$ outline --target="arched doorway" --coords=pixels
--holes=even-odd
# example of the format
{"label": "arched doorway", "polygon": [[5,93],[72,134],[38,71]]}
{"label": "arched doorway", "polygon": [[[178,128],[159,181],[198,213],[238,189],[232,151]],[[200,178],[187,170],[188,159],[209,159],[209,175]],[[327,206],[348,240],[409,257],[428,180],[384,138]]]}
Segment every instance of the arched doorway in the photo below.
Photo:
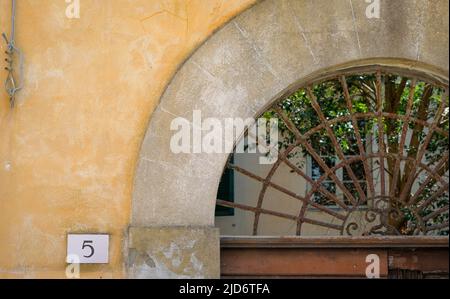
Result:
{"label": "arched doorway", "polygon": [[[379,66],[413,70],[433,78],[448,78],[448,27],[444,24],[448,18],[448,1],[381,1],[381,19],[368,19],[365,14],[366,4],[362,1],[284,1],[266,0],[260,2],[227,24],[199,48],[182,66],[166,90],[157,109],[152,116],[140,153],[139,163],[136,173],[133,200],[133,209],[127,255],[130,277],[217,277],[219,273],[219,234],[214,228],[214,214],[217,189],[228,154],[175,154],[170,151],[170,140],[173,134],[170,128],[171,120],[180,116],[192,121],[192,110],[201,110],[204,117],[231,118],[239,117],[244,119],[258,115],[276,100],[292,93],[309,81],[333,72],[358,67]],[[176,248],[182,262],[175,265],[160,252],[166,250],[169,257],[171,247]]]}

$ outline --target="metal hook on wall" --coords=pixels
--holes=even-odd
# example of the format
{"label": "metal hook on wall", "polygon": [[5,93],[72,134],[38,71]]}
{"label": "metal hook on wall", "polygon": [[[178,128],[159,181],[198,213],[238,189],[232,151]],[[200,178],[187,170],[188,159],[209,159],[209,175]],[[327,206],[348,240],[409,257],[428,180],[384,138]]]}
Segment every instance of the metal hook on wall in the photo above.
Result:
{"label": "metal hook on wall", "polygon": [[[7,77],[5,81],[5,88],[9,96],[10,104],[11,108],[13,108],[17,92],[21,90],[23,86],[23,55],[21,51],[16,47],[15,42],[15,23],[16,1],[12,0],[11,23],[11,32],[9,40],[5,33],[2,33],[3,38],[5,41],[7,46],[5,62],[8,64],[5,69],[8,73]],[[18,57],[19,69],[17,74],[15,70],[15,58]]]}

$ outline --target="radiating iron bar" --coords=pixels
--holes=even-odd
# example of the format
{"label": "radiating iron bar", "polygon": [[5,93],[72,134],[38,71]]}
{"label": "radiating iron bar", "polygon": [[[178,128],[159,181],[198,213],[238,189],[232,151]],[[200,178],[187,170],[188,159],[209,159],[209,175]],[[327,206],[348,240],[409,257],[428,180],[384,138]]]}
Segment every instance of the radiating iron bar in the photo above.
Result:
{"label": "radiating iron bar", "polygon": [[440,208],[427,215],[421,218],[425,222],[436,217],[449,210],[449,206],[447,205],[445,206]]}
{"label": "radiating iron bar", "polygon": [[291,215],[261,208],[260,209],[250,206],[226,201],[217,199],[217,205],[233,208],[237,208],[243,210],[250,211],[254,213],[258,212],[261,214],[265,214],[287,219],[292,220],[296,222],[301,221],[311,224],[325,227],[330,228],[337,230],[341,230],[342,226],[341,226],[307,218],[302,219],[298,219],[298,217]]}
{"label": "radiating iron bar", "polygon": [[[415,92],[416,83],[416,79],[413,79],[412,83],[411,81],[410,92],[408,98],[407,106],[405,116],[405,120],[403,124],[400,142],[398,149],[398,152],[404,153],[404,149],[406,141],[407,134],[409,126],[409,119],[412,113],[412,110]],[[400,160],[396,158],[394,170],[392,175],[392,179],[390,189],[390,196],[393,197],[396,195],[397,185],[398,179],[400,172]]]}
{"label": "radiating iron bar", "polygon": [[381,85],[382,85],[381,76],[381,72],[377,70],[376,77],[376,97],[377,101],[378,127],[378,150],[381,154],[379,160],[380,158],[380,182],[381,194],[383,197],[386,193],[385,170],[385,161],[384,154],[386,153],[385,149],[384,138],[383,110],[383,101]]}
{"label": "radiating iron bar", "polygon": [[[259,209],[263,207],[262,206],[267,189],[269,186],[270,181],[281,163],[282,163],[282,160],[278,158],[278,159],[271,168],[263,183],[260,193],[258,197],[257,206],[255,206]],[[254,222],[253,227],[253,235],[257,235],[258,227],[259,223],[260,213],[259,212],[255,212]],[[295,147],[295,145],[291,145],[282,155],[283,156],[287,154],[292,151]]]}
{"label": "radiating iron bar", "polygon": [[[354,129],[354,131],[357,141],[358,148],[361,156],[366,156],[366,151],[363,144],[356,117],[354,116],[353,109],[352,101],[346,80],[346,76],[340,76],[339,79],[344,92],[344,96],[347,104],[347,108],[351,116],[352,125]],[[373,197],[375,195],[375,191],[373,182],[372,173],[366,159],[364,159],[363,164],[365,176],[369,186],[369,189]]]}
{"label": "radiating iron bar", "polygon": [[[437,181],[434,175],[428,175],[427,179],[421,184],[419,188],[414,194],[410,201],[412,204],[416,203],[419,196],[424,190],[430,182],[434,179]],[[437,175],[436,173],[448,162],[449,156],[449,152],[447,151],[444,156],[440,159],[438,163],[432,172],[432,173]]]}
{"label": "radiating iron bar", "polygon": [[221,206],[233,208],[237,208],[243,210],[250,211],[254,213],[258,212],[264,214],[266,214],[282,218],[289,219],[294,221],[298,221],[298,217],[291,215],[273,211],[264,209],[262,208],[258,208],[242,204],[235,203],[218,199],[217,202],[218,205]]}
{"label": "radiating iron bar", "polygon": [[428,198],[425,202],[418,206],[415,210],[418,213],[422,211],[426,208],[437,198],[447,191],[448,191],[449,187],[449,183],[447,183],[443,185],[435,192],[434,192],[432,196]]}
{"label": "radiating iron bar", "polygon": [[[424,169],[425,168],[421,168],[414,174],[414,178],[413,181],[416,181],[420,176],[420,175]],[[428,167],[432,166],[435,161],[433,163],[433,161],[429,163],[428,162],[427,167]],[[439,174],[437,175],[440,177],[445,177],[445,173],[441,175]],[[445,155],[440,159],[445,158],[446,155]],[[445,153],[448,154],[448,151]],[[436,172],[436,170],[433,171]]]}
{"label": "radiating iron bar", "polygon": [[[328,121],[330,125],[334,125],[340,122],[346,122],[351,121],[352,117],[359,119],[368,119],[377,117],[378,113],[374,112],[367,113],[356,113],[352,116],[349,115],[343,116],[338,117]],[[394,113],[382,112],[382,117],[390,119],[394,119],[403,121],[407,121],[405,115],[399,115]],[[323,129],[324,129],[324,124],[320,124],[315,127],[311,129],[302,136],[306,139]],[[421,125],[425,127],[430,127],[433,125],[428,122],[414,117],[410,117],[408,122],[415,123]],[[449,132],[441,128],[437,127],[434,131],[445,137],[449,138]]]}
{"label": "radiating iron bar", "polygon": [[444,228],[448,228],[449,226],[449,222],[444,222],[446,223],[437,224],[429,226],[426,228],[426,232],[432,231],[435,230]]}
{"label": "radiating iron bar", "polygon": [[[319,183],[314,181],[299,168],[287,159],[288,151],[287,149],[284,153],[287,153],[287,155],[283,154],[281,155],[279,154],[277,158],[281,160],[295,172],[299,175],[309,183],[317,190],[329,199],[336,203],[336,204],[348,212],[350,209],[338,199],[336,195],[334,195],[331,193]],[[300,145],[301,144],[297,141],[294,145],[296,147]],[[249,133],[249,137],[254,137],[253,134]],[[268,149],[267,145],[262,144],[262,147],[263,146]]]}
{"label": "radiating iron bar", "polygon": [[[343,219],[345,217],[344,216],[332,210],[322,206],[316,203],[309,201],[293,192],[279,185],[269,181],[268,185],[273,188],[294,198],[299,200],[316,208],[339,219]],[[229,164],[230,168],[239,172],[242,174],[254,179],[260,182],[264,183],[265,179],[246,170],[238,166]]]}
{"label": "radiating iron bar", "polygon": [[[448,96],[448,89],[445,94],[442,98],[441,102],[432,125],[429,130],[419,151],[416,155],[416,159],[413,163],[412,169],[416,169],[417,165],[421,162],[427,150],[428,146],[431,141],[434,132],[436,127],[438,126],[444,110],[445,109],[446,99]],[[401,193],[400,198],[400,202],[405,202],[409,192],[410,187],[412,186],[415,175],[415,171],[411,171]]]}
{"label": "radiating iron bar", "polygon": [[[438,181],[442,184],[448,183],[443,179],[443,177],[435,173],[435,171],[433,170],[427,165],[421,162],[420,164],[419,162],[416,168],[422,169],[424,170],[437,181]],[[401,156],[399,157],[398,155],[391,153],[386,153],[386,156],[391,158],[396,159],[397,158],[402,160],[403,161],[414,161],[414,158],[406,156]]]}
{"label": "radiating iron bar", "polygon": [[302,222],[314,225],[325,227],[334,229],[339,231],[342,230],[342,225],[343,227],[344,223],[341,225],[337,225],[329,223],[328,223],[321,221],[308,218],[302,218]]}
{"label": "radiating iron bar", "polygon": [[[364,157],[358,156],[354,156],[337,164],[329,170],[334,172],[341,168],[346,164],[350,165],[356,161],[366,159],[366,160],[374,158],[380,158],[380,153],[365,154],[367,155]],[[436,174],[426,165],[420,162],[417,166],[418,168],[422,168],[430,175],[442,184],[446,184],[442,177]],[[389,153],[385,153],[385,157],[396,159],[400,159],[402,161],[406,160],[407,161],[414,161],[414,158],[406,156],[400,156],[400,158],[397,154]],[[319,183],[326,179],[328,175],[325,174],[318,178],[316,182]],[[386,195],[378,196],[381,198],[392,198]],[[317,190],[313,190],[314,192]],[[307,196],[304,197],[307,198]]]}
{"label": "radiating iron bar", "polygon": [[322,159],[315,151],[310,144],[298,130],[293,122],[289,118],[276,104],[274,108],[277,114],[281,117],[288,128],[296,137],[301,144],[316,161],[319,165],[331,178],[350,200],[356,206],[357,201],[334,173],[330,172],[330,169]]}
{"label": "radiating iron bar", "polygon": [[[257,205],[257,208],[261,208],[265,195],[268,185],[269,187],[268,181],[269,182],[282,161],[289,165],[292,169],[301,175],[307,180],[313,181],[311,179],[300,171],[297,167],[293,166],[287,158],[290,152],[298,146],[298,142],[289,147],[282,153],[278,152],[278,158],[277,162],[271,169],[269,173],[266,177],[266,179],[260,192]],[[260,213],[256,212],[255,213],[253,228],[253,235],[257,235],[258,226],[259,226]],[[264,141],[259,144],[272,151],[272,149],[267,146]],[[249,136],[255,138],[251,132],[247,132]],[[338,201],[338,199],[334,197],[334,201]],[[322,188],[320,189],[327,190]]]}
{"label": "radiating iron bar", "polygon": [[[312,106],[318,116],[320,121],[325,124],[325,130],[326,130],[331,141],[335,149],[336,153],[340,160],[345,160],[346,158],[340,145],[328,121],[322,111],[317,99],[313,93],[310,87],[306,88],[309,97],[311,101]],[[355,186],[359,196],[359,199],[366,203],[366,196],[356,176],[351,168],[346,163],[345,168],[353,182],[354,187]],[[353,204],[355,204],[359,201],[357,201]]]}
{"label": "radiating iron bar", "polygon": [[312,188],[313,189],[318,191],[324,195],[329,199],[334,202],[340,207],[345,210],[347,211],[351,210],[345,204],[339,200],[337,196],[332,194],[317,181],[316,182],[314,181],[308,176],[298,168],[293,165],[290,161],[286,160],[285,163],[298,174],[304,178],[307,182],[311,184]]}

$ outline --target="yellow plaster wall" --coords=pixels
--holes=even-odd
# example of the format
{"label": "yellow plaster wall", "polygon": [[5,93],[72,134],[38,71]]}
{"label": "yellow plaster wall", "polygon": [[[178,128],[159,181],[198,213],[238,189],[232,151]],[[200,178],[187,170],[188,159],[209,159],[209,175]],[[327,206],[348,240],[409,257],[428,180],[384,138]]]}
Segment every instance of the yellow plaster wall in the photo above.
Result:
{"label": "yellow plaster wall", "polygon": [[[102,266],[82,266],[81,277],[124,277],[123,258],[124,236],[129,222],[133,177],[140,145],[150,117],[166,85],[184,59],[218,27],[257,0],[81,0],[81,19],[68,19],[65,14],[67,3],[63,0],[17,0],[17,30],[16,42],[25,54],[25,87],[18,95],[16,109],[10,110],[5,90],[0,87],[0,278],[23,277],[65,277],[66,233],[71,232],[99,232],[111,234],[110,264]],[[10,32],[10,0],[0,0],[0,30]],[[1,70],[0,79],[4,80],[6,72]],[[2,42],[1,53],[6,48]]]}

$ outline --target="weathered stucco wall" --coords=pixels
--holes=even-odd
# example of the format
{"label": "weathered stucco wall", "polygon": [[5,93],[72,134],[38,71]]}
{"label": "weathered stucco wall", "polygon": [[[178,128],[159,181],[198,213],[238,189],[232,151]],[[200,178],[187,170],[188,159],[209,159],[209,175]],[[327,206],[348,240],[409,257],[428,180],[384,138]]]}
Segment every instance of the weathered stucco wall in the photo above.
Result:
{"label": "weathered stucco wall", "polygon": [[[179,65],[194,49],[216,29],[232,17],[252,4],[256,0],[81,0],[81,19],[68,19],[64,13],[68,4],[63,0],[19,0],[17,6],[17,31],[16,42],[25,54],[25,88],[18,94],[16,109],[9,109],[5,91],[0,87],[0,277],[64,277],[67,232],[102,232],[111,234],[110,264],[103,266],[82,266],[81,277],[124,277],[123,247],[129,221],[134,172],[140,146],[150,115],[157,104],[162,92]],[[0,30],[10,32],[10,0],[0,0]],[[4,80],[6,73],[2,70],[0,80]],[[1,42],[1,53],[6,49]]]}

